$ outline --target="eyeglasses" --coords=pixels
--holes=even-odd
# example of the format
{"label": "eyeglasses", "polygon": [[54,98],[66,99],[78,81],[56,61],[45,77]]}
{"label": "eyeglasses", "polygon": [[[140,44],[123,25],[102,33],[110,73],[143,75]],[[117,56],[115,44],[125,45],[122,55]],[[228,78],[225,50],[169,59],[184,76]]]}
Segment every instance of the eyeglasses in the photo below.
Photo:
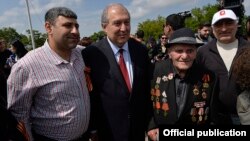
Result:
{"label": "eyeglasses", "polygon": [[162,37],[161,39],[168,39],[166,37]]}

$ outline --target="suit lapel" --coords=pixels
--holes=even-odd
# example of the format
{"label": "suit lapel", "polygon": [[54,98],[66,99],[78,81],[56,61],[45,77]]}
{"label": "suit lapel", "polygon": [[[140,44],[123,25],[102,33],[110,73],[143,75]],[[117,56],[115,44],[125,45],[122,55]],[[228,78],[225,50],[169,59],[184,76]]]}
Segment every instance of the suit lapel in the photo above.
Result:
{"label": "suit lapel", "polygon": [[137,82],[135,81],[139,80],[135,77],[139,76],[136,74],[138,73],[137,70],[136,66],[137,62],[136,63],[137,59],[135,59],[139,56],[136,56],[136,51],[133,46],[135,45],[129,40],[128,43],[128,48],[130,56],[132,66],[133,72],[133,77],[132,92],[134,87],[134,86]]}
{"label": "suit lapel", "polygon": [[115,79],[116,77],[118,81],[123,87],[124,85],[124,90],[125,88],[128,92],[128,88],[126,87],[126,83],[124,79],[123,80],[123,76],[119,66],[117,62],[114,54],[112,49],[111,48],[110,43],[109,45],[108,41],[106,37],[103,42],[104,45],[100,46],[100,47],[102,51],[108,59],[109,63],[111,67],[110,71],[110,75],[113,75]]}

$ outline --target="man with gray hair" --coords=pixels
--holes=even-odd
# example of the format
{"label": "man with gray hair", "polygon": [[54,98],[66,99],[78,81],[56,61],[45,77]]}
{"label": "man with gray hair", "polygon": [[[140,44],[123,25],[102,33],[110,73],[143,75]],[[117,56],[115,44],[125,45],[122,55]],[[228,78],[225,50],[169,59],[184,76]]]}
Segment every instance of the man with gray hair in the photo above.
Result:
{"label": "man with gray hair", "polygon": [[219,106],[217,107],[218,113],[219,111],[218,118],[217,124],[240,124],[238,116],[236,110],[236,102],[239,91],[235,85],[235,81],[232,76],[232,67],[235,59],[239,57],[240,53],[240,49],[248,42],[246,40],[237,37],[236,34],[238,26],[238,19],[233,11],[228,9],[222,9],[214,14],[212,21],[212,28],[215,38],[207,44],[199,48],[197,55],[197,60],[199,64],[203,65],[207,68],[211,70],[218,75],[219,81],[220,93],[218,94],[219,100]]}
{"label": "man with gray hair", "polygon": [[93,90],[90,94],[91,102],[91,112],[93,115],[91,119],[91,126],[94,131],[95,129],[100,141],[140,141],[145,140],[145,133],[149,119],[150,93],[149,66],[149,61],[146,48],[140,43],[131,38],[130,37],[130,15],[127,9],[121,4],[115,3],[107,6],[103,11],[101,24],[103,29],[107,36],[98,42],[93,44],[82,51],[83,58],[86,64],[90,69],[90,75],[93,86]]}
{"label": "man with gray hair", "polygon": [[47,11],[45,15],[45,28],[48,35],[48,39],[43,46],[32,51],[27,54],[14,65],[8,80],[8,108],[17,119],[19,122],[23,122],[27,130],[31,140],[48,141],[56,140],[65,141],[76,140],[87,141],[88,139],[84,135],[88,127],[90,114],[90,107],[89,96],[86,84],[84,72],[85,65],[81,56],[81,51],[80,47],[77,47],[80,37],[79,30],[79,25],[77,21],[77,15],[70,9],[63,7],[56,7]]}

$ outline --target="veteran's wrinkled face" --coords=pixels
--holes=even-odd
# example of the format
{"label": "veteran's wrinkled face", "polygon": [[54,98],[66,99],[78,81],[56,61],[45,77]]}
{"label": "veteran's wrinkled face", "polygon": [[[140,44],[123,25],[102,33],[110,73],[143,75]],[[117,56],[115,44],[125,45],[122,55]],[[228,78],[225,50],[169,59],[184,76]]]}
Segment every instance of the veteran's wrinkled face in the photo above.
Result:
{"label": "veteran's wrinkled face", "polygon": [[169,57],[172,61],[174,66],[177,70],[179,72],[186,72],[192,65],[196,57],[197,51],[197,49],[195,45],[183,44],[173,44],[168,50]]}

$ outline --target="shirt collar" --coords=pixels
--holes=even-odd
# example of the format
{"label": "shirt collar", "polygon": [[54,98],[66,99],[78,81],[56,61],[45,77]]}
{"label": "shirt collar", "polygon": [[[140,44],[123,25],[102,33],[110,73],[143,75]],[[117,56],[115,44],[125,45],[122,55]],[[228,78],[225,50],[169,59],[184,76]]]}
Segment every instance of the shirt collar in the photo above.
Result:
{"label": "shirt collar", "polygon": [[110,45],[112,50],[114,53],[114,54],[118,54],[119,53],[119,49],[122,49],[120,48],[124,49],[125,53],[127,51],[128,53],[128,42],[125,43],[121,48],[112,43],[108,37],[107,38],[107,39]]}
{"label": "shirt collar", "polygon": [[77,57],[75,54],[75,51],[77,50],[73,49],[72,50],[71,55],[70,62],[69,62],[65,60],[61,57],[54,51],[53,51],[49,45],[47,39],[44,45],[45,51],[46,52],[47,52],[48,57],[51,58],[51,62],[52,62],[56,65],[63,64],[67,64],[71,62],[75,62],[73,61],[77,59]]}

